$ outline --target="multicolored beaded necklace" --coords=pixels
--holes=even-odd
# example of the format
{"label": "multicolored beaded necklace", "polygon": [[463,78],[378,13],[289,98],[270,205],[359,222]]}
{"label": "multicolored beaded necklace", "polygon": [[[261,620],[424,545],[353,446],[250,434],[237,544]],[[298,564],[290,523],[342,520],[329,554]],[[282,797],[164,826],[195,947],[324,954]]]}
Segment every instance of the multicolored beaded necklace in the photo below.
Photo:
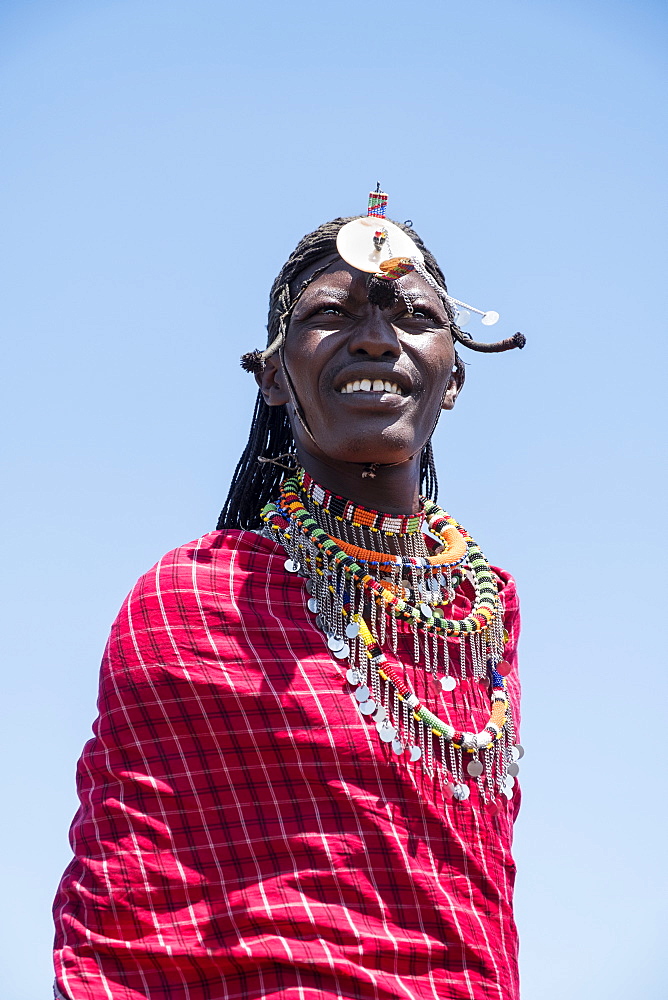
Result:
{"label": "multicolored beaded necklace", "polygon": [[[329,649],[338,660],[348,659],[347,682],[352,685],[361,714],[373,720],[380,740],[398,756],[419,764],[432,778],[437,777],[445,797],[464,802],[471,795],[466,777],[476,780],[482,801],[494,804],[500,791],[510,798],[522,749],[516,745],[505,679],[511,667],[503,658],[504,641],[503,612],[493,572],[476,543],[459,523],[430,500],[422,498],[422,511],[397,517],[364,508],[321,488],[303,470],[283,482],[278,500],[265,506],[260,515],[273,536],[278,536],[287,553],[285,570],[305,576],[309,610],[316,615],[316,624],[326,635]],[[430,675],[438,690],[453,691],[458,682],[451,668],[454,659],[461,677],[487,678],[490,689],[490,718],[480,733],[462,732],[433,713],[382,652],[388,638],[396,655],[400,622],[413,634],[415,666],[424,663],[425,679]],[[470,613],[461,619],[446,616],[444,608],[454,603],[456,589],[465,577],[471,581],[475,594]],[[422,534],[425,524],[428,534],[439,543],[440,551],[432,555]],[[383,540],[383,551],[367,546],[374,536]],[[447,640],[459,647],[454,657]],[[386,551],[394,543],[396,553]]]}

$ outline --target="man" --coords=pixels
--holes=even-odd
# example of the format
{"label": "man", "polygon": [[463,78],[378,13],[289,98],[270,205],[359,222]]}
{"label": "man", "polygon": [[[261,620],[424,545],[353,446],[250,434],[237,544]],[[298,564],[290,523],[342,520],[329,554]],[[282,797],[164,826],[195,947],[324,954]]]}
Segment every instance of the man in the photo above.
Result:
{"label": "man", "polygon": [[[413,231],[386,221],[372,195],[369,217],[326,224],[302,240],[275,281],[270,300],[268,348],[243,357],[260,386],[249,442],[237,467],[218,530],[169,554],[134,587],[112,630],[102,667],[98,721],[78,767],[80,808],[72,828],[73,859],[56,898],[56,995],[75,1000],[270,998],[276,1000],[435,998],[478,1000],[518,998],[517,941],[512,911],[511,829],[518,805],[516,724],[519,690],[515,667],[519,618],[513,580],[490,567],[468,532],[437,506],[431,437],[441,411],[451,409],[464,380],[454,341],[485,350],[458,329],[441,270]],[[492,349],[524,345],[520,334]]]}

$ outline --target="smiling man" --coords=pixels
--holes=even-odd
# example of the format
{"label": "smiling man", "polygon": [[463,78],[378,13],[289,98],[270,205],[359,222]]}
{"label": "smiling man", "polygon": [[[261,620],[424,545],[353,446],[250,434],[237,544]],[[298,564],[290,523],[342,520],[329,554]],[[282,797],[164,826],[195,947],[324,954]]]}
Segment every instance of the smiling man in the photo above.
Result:
{"label": "smiling man", "polygon": [[442,410],[452,409],[465,376],[455,343],[483,351],[523,346],[521,334],[495,345],[478,344],[460,331],[440,268],[413,231],[385,220],[382,199],[374,192],[367,217],[329,222],[302,240],[275,281],[270,298],[268,347],[242,359],[260,386],[250,435],[216,531],[169,554],[134,586],[113,628],[102,666],[98,720],[78,766],[80,808],[71,830],[74,855],[56,897],[56,995],[73,1000],[224,1000],[400,1000],[514,1000],[518,997],[517,938],[512,913],[512,825],[518,806],[518,604],[511,576],[490,566],[470,534],[437,504],[431,437]]}

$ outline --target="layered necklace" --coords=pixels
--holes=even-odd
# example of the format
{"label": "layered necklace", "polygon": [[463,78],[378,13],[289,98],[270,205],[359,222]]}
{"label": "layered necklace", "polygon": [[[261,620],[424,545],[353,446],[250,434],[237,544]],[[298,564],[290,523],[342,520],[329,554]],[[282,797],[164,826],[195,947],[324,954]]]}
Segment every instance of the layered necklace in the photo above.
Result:
{"label": "layered necklace", "polygon": [[[445,799],[468,800],[471,779],[478,785],[481,800],[497,811],[500,792],[510,799],[522,749],[516,743],[505,679],[512,667],[502,656],[507,636],[503,627],[503,611],[494,574],[479,547],[462,526],[434,502],[422,497],[422,510],[412,515],[392,516],[357,505],[322,488],[303,470],[283,481],[279,498],[260,512],[268,534],[280,541],[286,550],[285,570],[304,576],[309,609],[335,658],[348,661],[346,676],[362,715],[374,724],[379,739],[398,758],[422,768],[432,778],[436,779]],[[442,719],[432,708],[437,707],[436,693],[454,690],[459,682],[471,678],[487,681],[490,700],[490,717],[482,730],[473,734]],[[389,662],[383,650],[389,647],[396,656],[399,631],[412,633],[415,676],[411,685],[403,669]],[[475,593],[470,612],[461,618],[453,618],[456,591],[468,579]],[[429,549],[424,531],[437,545]]]}

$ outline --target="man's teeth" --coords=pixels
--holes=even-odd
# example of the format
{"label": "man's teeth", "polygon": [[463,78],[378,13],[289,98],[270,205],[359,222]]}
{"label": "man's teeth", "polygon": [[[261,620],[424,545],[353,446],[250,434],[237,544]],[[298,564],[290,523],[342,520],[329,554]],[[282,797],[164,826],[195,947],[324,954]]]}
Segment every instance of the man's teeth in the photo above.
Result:
{"label": "man's teeth", "polygon": [[396,383],[375,379],[373,382],[369,379],[362,379],[349,382],[340,389],[340,393],[351,393],[360,391],[365,392],[373,391],[374,392],[389,392],[401,396],[403,394]]}

